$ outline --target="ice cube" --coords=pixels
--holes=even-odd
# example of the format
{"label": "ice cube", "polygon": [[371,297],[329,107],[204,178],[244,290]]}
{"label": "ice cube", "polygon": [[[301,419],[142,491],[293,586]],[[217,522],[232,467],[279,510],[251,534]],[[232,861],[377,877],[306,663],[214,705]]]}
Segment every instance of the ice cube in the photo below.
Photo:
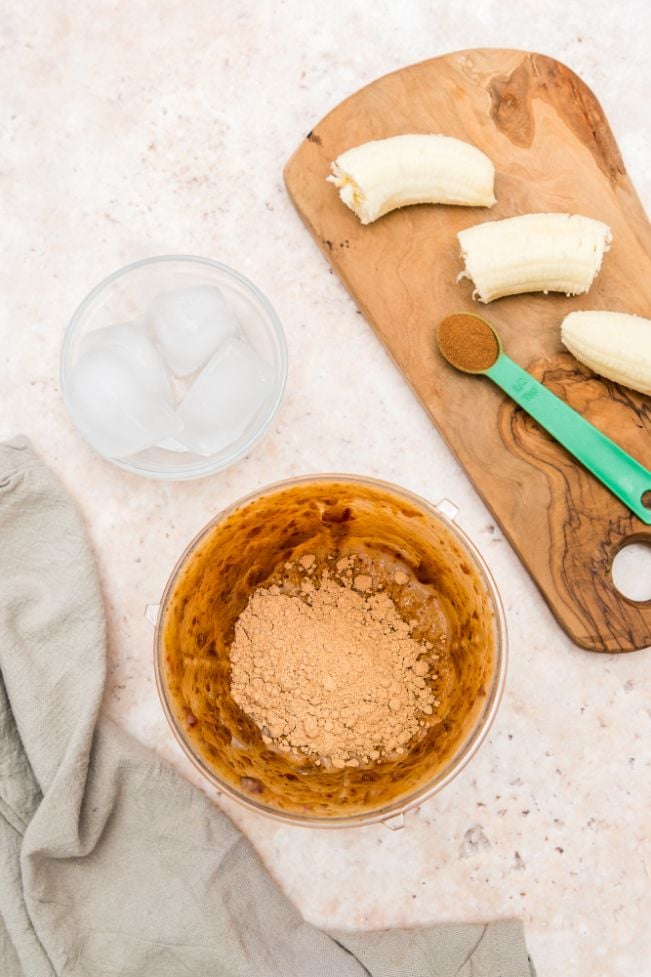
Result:
{"label": "ice cube", "polygon": [[152,339],[147,335],[144,325],[137,322],[127,322],[108,326],[87,333],[80,342],[79,351],[80,356],[91,350],[103,349],[109,347],[115,347],[123,351],[131,367],[138,374],[141,384],[155,396],[162,397],[170,406],[174,403],[172,390],[169,377],[160,353]]}
{"label": "ice cube", "polygon": [[230,338],[225,341],[197,377],[179,405],[178,411],[185,425],[183,434],[178,438],[193,451],[206,455],[215,453],[240,439],[272,391],[273,369],[249,345],[239,339]]}
{"label": "ice cube", "polygon": [[165,438],[157,443],[155,447],[169,451],[183,453],[188,453],[188,449],[185,444],[182,443],[175,438]]}
{"label": "ice cube", "polygon": [[114,346],[101,346],[95,349],[89,349],[80,356],[71,373],[69,387],[69,404],[72,416],[79,429],[98,452],[104,456],[117,458],[131,455],[154,445],[165,438],[176,436],[182,431],[183,425],[177,413],[163,396],[154,394],[142,381],[139,369],[135,368],[127,350]]}
{"label": "ice cube", "polygon": [[199,285],[164,293],[154,299],[149,310],[149,320],[169,367],[176,376],[187,376],[204,366],[226,338],[238,336],[239,331],[237,319],[218,288],[208,285]]}

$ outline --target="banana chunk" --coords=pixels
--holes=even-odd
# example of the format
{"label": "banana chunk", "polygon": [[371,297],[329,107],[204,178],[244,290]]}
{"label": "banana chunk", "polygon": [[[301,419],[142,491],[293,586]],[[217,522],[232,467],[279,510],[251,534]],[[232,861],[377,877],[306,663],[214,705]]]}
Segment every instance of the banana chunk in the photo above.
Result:
{"label": "banana chunk", "polygon": [[457,279],[470,278],[475,285],[474,297],[485,304],[502,296],[530,292],[562,292],[569,296],[587,292],[598,272],[612,238],[610,228],[603,222],[579,215],[562,213],[533,213],[498,221],[486,222],[463,230],[457,234],[466,268]]}
{"label": "banana chunk", "polygon": [[393,209],[417,203],[438,203],[472,206],[491,206],[495,203],[494,186],[494,166],[490,159],[475,146],[452,137],[429,134],[406,134],[368,142],[344,152],[331,165],[332,175],[326,178],[337,187],[341,199],[359,218],[362,224],[369,224]]}
{"label": "banana chunk", "polygon": [[581,362],[597,373],[611,380],[643,393],[651,394],[651,321],[633,314],[604,311],[578,311],[567,314],[561,325],[561,340],[568,350]]}

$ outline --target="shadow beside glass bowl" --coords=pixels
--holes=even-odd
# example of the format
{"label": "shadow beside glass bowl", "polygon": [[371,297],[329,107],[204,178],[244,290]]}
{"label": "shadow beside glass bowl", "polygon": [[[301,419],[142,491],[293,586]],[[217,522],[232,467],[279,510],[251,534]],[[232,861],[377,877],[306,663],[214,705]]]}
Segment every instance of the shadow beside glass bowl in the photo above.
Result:
{"label": "shadow beside glass bowl", "polygon": [[[152,300],[164,292],[199,285],[212,285],[218,288],[237,317],[244,338],[273,369],[273,387],[269,397],[238,440],[215,454],[208,456],[153,447],[127,457],[106,457],[108,461],[134,474],[160,480],[185,480],[205,477],[229,466],[249,452],[269,427],[280,406],[287,378],[287,345],[281,323],[272,306],[256,286],[241,274],[225,265],[207,258],[183,255],[164,255],[141,260],[118,270],[97,285],[84,300],[74,314],[65,334],[60,357],[60,384],[66,408],[79,430],[69,396],[71,372],[78,357],[80,344],[85,335],[99,328],[141,319]],[[97,451],[81,429],[80,434]]]}
{"label": "shadow beside glass bowl", "polygon": [[[485,736],[497,710],[505,679],[507,649],[505,623],[500,600],[488,567],[466,535],[435,507],[399,487],[367,478],[331,475],[306,477],[278,483],[249,496],[220,513],[188,546],[170,576],[159,609],[154,641],[156,681],[165,713],[185,753],[218,789],[251,808],[290,823],[317,826],[348,826],[391,820],[441,789],[466,765]],[[286,563],[308,553],[314,555],[321,570],[343,555],[360,554],[372,565],[374,582],[391,595],[402,617],[418,619],[412,635],[422,641],[434,637],[444,614],[447,638],[436,668],[441,678],[437,691],[441,704],[400,756],[386,757],[360,768],[326,769],[309,758],[289,755],[264,744],[260,729],[231,698],[229,652],[234,625],[254,589],[281,578]],[[391,582],[398,567],[410,576],[410,585],[392,591]]]}

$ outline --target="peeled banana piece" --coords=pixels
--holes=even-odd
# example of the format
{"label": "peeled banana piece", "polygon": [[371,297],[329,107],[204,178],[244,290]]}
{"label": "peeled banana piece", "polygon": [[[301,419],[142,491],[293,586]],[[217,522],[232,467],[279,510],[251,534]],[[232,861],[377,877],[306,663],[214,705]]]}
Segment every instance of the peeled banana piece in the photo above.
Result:
{"label": "peeled banana piece", "polygon": [[598,272],[612,238],[609,225],[588,217],[563,213],[533,213],[497,221],[486,222],[463,230],[457,234],[466,268],[457,279],[470,278],[475,285],[474,297],[485,304],[502,296],[529,292],[562,292],[569,296],[587,292]]}
{"label": "peeled banana piece", "polygon": [[475,146],[452,137],[430,134],[406,134],[368,142],[344,152],[331,165],[332,175],[326,178],[337,187],[341,199],[359,218],[362,224],[367,225],[393,209],[417,203],[436,203],[473,206],[491,206],[496,202],[493,188],[495,171],[492,161]]}
{"label": "peeled banana piece", "polygon": [[651,321],[633,314],[604,311],[576,311],[566,316],[561,325],[561,340],[568,350],[581,362],[597,373],[611,380],[643,393],[651,394]]}

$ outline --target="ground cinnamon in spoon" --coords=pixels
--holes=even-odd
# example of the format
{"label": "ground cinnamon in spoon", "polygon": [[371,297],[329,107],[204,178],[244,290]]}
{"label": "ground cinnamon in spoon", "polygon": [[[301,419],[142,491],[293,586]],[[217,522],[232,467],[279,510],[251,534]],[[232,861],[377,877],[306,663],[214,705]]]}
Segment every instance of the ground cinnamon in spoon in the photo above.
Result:
{"label": "ground cinnamon in spoon", "polygon": [[232,697],[260,727],[264,741],[284,751],[293,751],[314,757],[317,763],[341,768],[361,766],[388,754],[401,753],[438,704],[428,680],[435,657],[431,643],[412,639],[410,625],[401,619],[391,598],[385,593],[367,593],[366,575],[355,575],[343,559],[333,573],[325,571],[320,580],[305,579],[301,596],[283,593],[277,585],[255,591],[235,624],[235,637],[230,649]]}
{"label": "ground cinnamon in spoon", "polygon": [[490,326],[479,317],[472,314],[454,314],[445,318],[439,326],[437,336],[440,352],[455,368],[468,371],[481,371],[489,369],[497,360],[499,353],[498,343]]}

